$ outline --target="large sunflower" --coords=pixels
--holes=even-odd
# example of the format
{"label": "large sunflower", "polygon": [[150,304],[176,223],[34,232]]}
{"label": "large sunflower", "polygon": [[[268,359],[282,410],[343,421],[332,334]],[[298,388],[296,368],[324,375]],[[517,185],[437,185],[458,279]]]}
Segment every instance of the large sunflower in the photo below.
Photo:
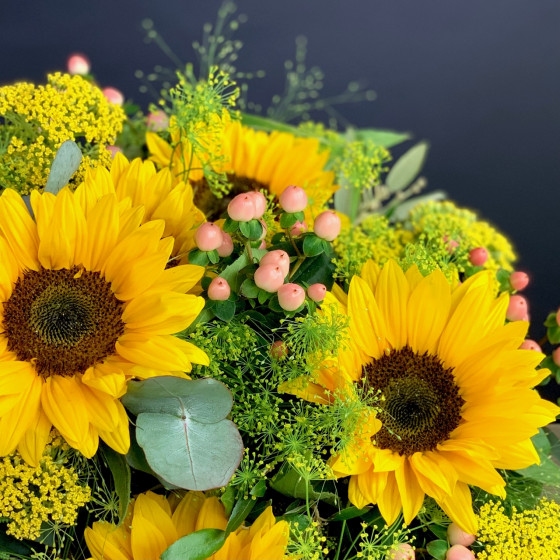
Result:
{"label": "large sunflower", "polygon": [[77,190],[78,197],[84,202],[98,199],[108,193],[116,193],[117,199],[121,202],[128,198],[133,207],[143,206],[142,223],[159,218],[165,222],[164,237],[173,238],[173,248],[171,254],[174,265],[187,262],[186,254],[195,247],[194,238],[196,227],[205,221],[204,214],[194,205],[192,186],[183,182],[176,183],[168,167],[157,172],[153,163],[137,158],[130,162],[121,154],[116,154],[110,172],[103,168],[91,169],[84,182]]}
{"label": "large sunflower", "polygon": [[[189,492],[178,502],[172,495],[167,499],[150,491],[138,496],[129,508],[127,520],[119,527],[107,522],[95,522],[92,527],[85,530],[85,540],[94,560],[157,560],[165,550],[180,538],[200,529],[225,529],[228,521],[225,515],[224,507],[216,497],[206,497],[200,492]],[[276,522],[270,506],[255,520],[251,527],[240,527],[229,535],[221,549],[212,555],[208,560],[284,560],[290,531],[287,521]]]}
{"label": "large sunflower", "polygon": [[[321,150],[318,139],[298,137],[289,133],[256,131],[233,120],[225,127],[221,144],[220,171],[225,172],[232,187],[231,195],[255,189],[263,189],[278,197],[288,185],[295,184],[305,189],[309,199],[309,207],[306,213],[306,219],[311,220],[321,211],[338,187],[334,182],[334,172],[324,170],[330,154],[328,150]],[[190,162],[194,166],[188,146],[177,145],[175,150],[156,133],[147,133],[147,143],[151,154],[151,159],[162,166],[171,167],[176,177],[183,177],[185,173],[185,162]],[[217,217],[225,208],[230,198],[218,199],[211,194],[200,172],[196,171],[188,175],[194,186],[196,204],[211,217],[213,212]]]}
{"label": "large sunflower", "polygon": [[119,204],[114,194],[105,195],[100,200],[82,204],[79,196],[64,188],[58,195],[31,193],[31,204],[35,218],[31,217],[22,198],[14,190],[6,189],[0,198],[0,248],[4,263],[0,270],[0,318],[0,455],[7,455],[17,447],[27,462],[37,463],[53,424],[69,444],[90,458],[97,450],[99,437],[121,454],[129,448],[128,418],[119,398],[126,390],[127,378],[161,375],[182,375],[191,369],[191,362],[208,364],[207,355],[191,344],[171,335],[188,327],[203,307],[203,299],[186,293],[201,277],[203,268],[188,265],[165,269],[173,244],[173,239],[161,239],[164,229],[163,220],[152,221],[140,226],[143,208],[130,206],[130,201]]}
{"label": "large sunflower", "polygon": [[337,367],[324,369],[303,391],[293,384],[291,391],[306,398],[327,402],[333,393],[359,389],[378,410],[379,425],[364,438],[362,434],[330,461],[336,476],[350,476],[349,500],[359,508],[376,503],[387,523],[392,523],[402,509],[406,523],[410,523],[421,508],[425,495],[433,497],[450,518],[470,533],[476,534],[476,518],[473,512],[469,485],[477,486],[490,493],[504,496],[505,482],[495,469],[520,469],[539,461],[531,439],[538,427],[553,421],[560,409],[539,397],[533,387],[549,374],[548,370],[534,370],[544,356],[537,352],[519,349],[528,328],[526,321],[504,324],[508,300],[507,294],[495,300],[490,273],[481,272],[453,290],[440,270],[423,278],[415,266],[405,274],[393,260],[380,269],[370,260],[359,275],[352,279],[347,297],[340,291],[338,300],[331,293],[324,303],[332,303],[349,318],[349,347],[339,355]]}

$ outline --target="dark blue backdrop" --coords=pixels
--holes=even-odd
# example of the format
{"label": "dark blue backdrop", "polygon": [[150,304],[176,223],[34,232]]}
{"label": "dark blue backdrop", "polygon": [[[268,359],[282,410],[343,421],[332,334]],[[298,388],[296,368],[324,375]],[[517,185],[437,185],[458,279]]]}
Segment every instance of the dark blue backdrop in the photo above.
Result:
{"label": "dark blue backdrop", "polygon": [[[284,84],[283,62],[294,55],[294,38],[301,33],[308,37],[308,64],[321,66],[326,74],[324,94],[340,93],[351,80],[359,79],[378,92],[376,102],[345,106],[342,111],[354,124],[412,131],[417,139],[429,139],[432,147],[425,171],[432,189],[444,189],[460,204],[475,208],[513,239],[520,255],[519,267],[529,272],[534,279],[527,294],[531,302],[534,338],[540,337],[545,330],[540,326],[548,310],[560,306],[560,260],[557,247],[560,175],[560,37],[560,2],[556,0],[472,0],[468,2],[449,0],[284,0],[280,1],[238,0],[239,9],[250,18],[239,34],[245,45],[239,66],[241,70],[264,69],[268,77],[252,84],[251,99],[265,104]],[[68,53],[81,50],[90,56],[96,76],[103,85],[114,85],[142,103],[134,70],[150,71],[156,64],[169,65],[165,56],[156,46],[144,44],[140,21],[150,16],[175,52],[185,60],[192,58],[191,42],[201,36],[202,23],[214,20],[219,1],[172,0],[154,1],[97,0],[93,1],[0,1],[0,83],[26,78],[41,82],[47,71],[63,68]]]}

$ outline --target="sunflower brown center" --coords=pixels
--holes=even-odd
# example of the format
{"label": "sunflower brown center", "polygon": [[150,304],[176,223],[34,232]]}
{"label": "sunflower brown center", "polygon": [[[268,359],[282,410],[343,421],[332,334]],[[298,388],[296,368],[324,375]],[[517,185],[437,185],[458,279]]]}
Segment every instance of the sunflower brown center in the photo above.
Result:
{"label": "sunflower brown center", "polygon": [[194,203],[199,209],[203,211],[208,220],[215,220],[222,217],[226,210],[229,203],[234,196],[257,189],[258,190],[268,190],[268,186],[253,179],[238,176],[234,174],[227,174],[227,181],[232,187],[229,193],[221,198],[216,197],[205,178],[192,182],[194,194]]}
{"label": "sunflower brown center", "polygon": [[461,419],[461,408],[464,403],[452,374],[452,368],[446,368],[435,355],[415,353],[409,346],[397,351],[392,351],[364,367],[364,382],[367,388],[380,393],[382,397],[377,405],[381,409],[379,417],[383,424],[382,428],[374,437],[375,444],[379,447],[391,450],[400,454],[409,456],[417,452],[432,450],[448,438],[450,433],[458,426]]}
{"label": "sunflower brown center", "polygon": [[114,352],[117,339],[125,331],[122,316],[123,303],[116,298],[109,283],[98,272],[83,271],[76,267],[71,269],[27,271],[16,281],[11,297],[4,304],[3,330],[8,340],[8,349],[16,354],[18,360],[34,362],[37,372],[44,377],[55,375],[71,375],[84,372],[93,365]]}

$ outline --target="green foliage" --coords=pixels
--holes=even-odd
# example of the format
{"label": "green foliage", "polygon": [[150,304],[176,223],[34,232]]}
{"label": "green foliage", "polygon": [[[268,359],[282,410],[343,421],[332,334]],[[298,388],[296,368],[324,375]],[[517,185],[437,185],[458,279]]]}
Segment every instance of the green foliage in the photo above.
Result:
{"label": "green foliage", "polygon": [[69,183],[72,176],[79,168],[82,158],[82,152],[74,141],[66,140],[59,148],[53,161],[49,174],[45,188],[45,192],[49,192],[56,195],[61,189]]}
{"label": "green foliage", "polygon": [[201,529],[183,537],[170,546],[161,556],[161,560],[205,560],[222,547],[225,541],[226,533],[219,529]]}
{"label": "green foliage", "polygon": [[118,521],[119,526],[123,522],[127,512],[130,500],[131,486],[131,472],[125,456],[118,453],[105,445],[100,445],[100,454],[106,462],[111,472],[115,493],[118,499],[118,512],[119,516]]}

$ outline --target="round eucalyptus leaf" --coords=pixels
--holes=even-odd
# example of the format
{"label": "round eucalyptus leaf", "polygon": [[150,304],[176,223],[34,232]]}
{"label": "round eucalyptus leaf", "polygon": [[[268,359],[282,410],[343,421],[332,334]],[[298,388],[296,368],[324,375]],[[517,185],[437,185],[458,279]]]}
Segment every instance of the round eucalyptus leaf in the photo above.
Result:
{"label": "round eucalyptus leaf", "polygon": [[79,167],[82,159],[82,153],[75,141],[67,140],[59,147],[52,164],[45,188],[45,192],[52,193],[56,195],[63,187],[67,185],[73,175]]}

